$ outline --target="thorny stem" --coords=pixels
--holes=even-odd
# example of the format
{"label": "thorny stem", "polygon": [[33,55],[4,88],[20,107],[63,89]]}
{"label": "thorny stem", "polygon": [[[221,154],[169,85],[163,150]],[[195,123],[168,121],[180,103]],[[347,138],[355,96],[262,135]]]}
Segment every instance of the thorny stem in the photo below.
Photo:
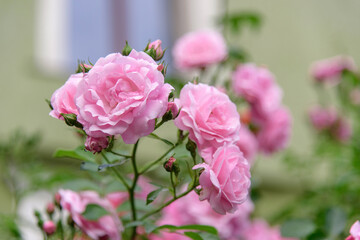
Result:
{"label": "thorny stem", "polygon": [[[136,221],[137,219],[137,215],[135,202],[135,198],[134,193],[138,178],[140,175],[137,168],[136,161],[136,153],[139,141],[139,139],[135,144],[133,148],[133,150],[131,158],[132,165],[134,173],[134,178],[132,184],[132,185],[128,190],[131,208],[132,214],[132,221]],[[136,236],[136,227],[135,225],[132,229],[132,234],[131,239],[134,240]]]}
{"label": "thorny stem", "polygon": [[173,179],[173,172],[170,172],[170,177],[171,183],[173,190],[173,197],[176,198],[176,186]]}
{"label": "thorny stem", "polygon": [[156,125],[154,129],[155,130],[165,123],[167,121],[162,120],[157,124]]}

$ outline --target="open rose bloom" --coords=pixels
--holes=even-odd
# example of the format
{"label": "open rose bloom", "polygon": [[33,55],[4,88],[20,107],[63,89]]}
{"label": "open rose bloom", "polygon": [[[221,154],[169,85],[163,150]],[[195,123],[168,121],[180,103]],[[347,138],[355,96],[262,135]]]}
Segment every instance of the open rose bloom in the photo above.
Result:
{"label": "open rose bloom", "polygon": [[85,132],[90,136],[99,138],[100,137],[115,135],[121,135],[125,143],[132,144],[136,142],[140,137],[148,135],[154,130],[155,123],[155,119],[164,115],[167,109],[169,92],[173,89],[169,84],[164,84],[164,76],[157,69],[157,64],[151,57],[144,53],[133,50],[128,57],[120,54],[111,54],[104,58],[100,58],[79,85],[75,100],[79,113],[78,120],[84,127]]}
{"label": "open rose bloom", "polygon": [[336,56],[334,57],[318,61],[313,63],[310,70],[310,73],[315,80],[320,83],[326,83],[324,84],[334,85],[339,83],[341,79],[342,72],[345,70],[353,71],[357,71],[357,68],[354,61],[351,57],[345,56]]}
{"label": "open rose bloom", "polygon": [[51,98],[51,104],[53,108],[49,115],[55,118],[63,119],[64,118],[60,115],[63,114],[78,114],[78,111],[75,102],[75,97],[79,83],[81,82],[84,76],[85,75],[82,73],[71,75],[64,85],[58,89],[54,92]]}
{"label": "open rose bloom", "polygon": [[[93,239],[104,239],[121,240],[120,232],[124,230],[121,222],[117,215],[115,207],[111,203],[110,201],[104,198],[100,198],[98,194],[91,191],[87,191],[79,193],[74,192],[70,190],[60,190],[59,193],[61,197],[60,205],[70,213],[72,218],[79,228],[83,231],[90,237]],[[89,204],[95,204],[100,206],[107,210],[109,214],[101,217],[97,220],[88,220],[82,215]]]}
{"label": "open rose bloom", "polygon": [[239,139],[240,122],[240,118],[234,103],[230,101],[229,97],[214,87],[204,84],[196,84],[188,83],[181,91],[180,98],[176,100],[181,110],[178,116],[175,120],[175,124],[180,130],[189,131],[189,138],[196,143],[202,157],[206,159],[209,157],[211,158],[216,149],[226,143],[232,143]]}
{"label": "open rose bloom", "polygon": [[248,190],[250,186],[250,168],[249,164],[237,146],[225,144],[223,147],[218,148],[214,154],[212,159],[208,159],[209,165],[204,163],[195,166],[194,169],[202,168],[205,170],[200,174],[199,182],[202,188],[200,196],[200,200],[208,200],[214,211],[220,214],[225,214],[226,212],[233,213],[237,209],[238,205],[244,202],[248,196]]}
{"label": "open rose bloom", "polygon": [[224,60],[227,56],[227,49],[225,41],[221,34],[215,31],[203,30],[189,33],[183,36],[176,41],[173,51],[173,55],[176,66],[180,69],[203,68],[208,66],[214,64],[218,63]]}

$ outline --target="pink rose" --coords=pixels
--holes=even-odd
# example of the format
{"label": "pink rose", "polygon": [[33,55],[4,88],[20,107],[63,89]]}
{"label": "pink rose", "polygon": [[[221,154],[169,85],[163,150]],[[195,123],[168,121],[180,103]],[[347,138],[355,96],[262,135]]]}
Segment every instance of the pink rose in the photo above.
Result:
{"label": "pink rose", "polygon": [[350,236],[347,237],[346,240],[360,240],[360,222],[358,221],[356,221],[352,226],[350,229]]}
{"label": "pink rose", "polygon": [[331,128],[331,132],[337,141],[338,140],[339,142],[346,143],[351,138],[352,134],[352,130],[351,126],[348,121],[344,118],[340,117],[337,121],[333,128],[332,130]]}
{"label": "pink rose", "polygon": [[83,126],[86,133],[90,136],[97,138],[120,134],[126,144],[133,144],[141,137],[150,134],[154,129],[155,123],[155,119],[163,116],[167,109],[168,99],[168,95],[173,88],[168,84],[164,84],[164,77],[157,69],[157,64],[150,56],[143,52],[139,52],[132,50],[129,56],[123,56],[119,53],[115,53],[99,59],[79,86],[76,98],[76,103],[79,113],[78,120]]}
{"label": "pink rose", "polygon": [[[199,201],[198,196],[195,192],[191,192],[180,200],[174,202],[163,210],[161,219],[157,223],[158,226],[169,224],[178,226],[190,224],[194,224],[209,225],[215,227],[219,232],[220,238],[226,240],[232,237],[239,237],[244,229],[250,224],[249,217],[254,208],[253,204],[250,200],[246,200],[243,204],[239,205],[238,210],[232,214],[220,215],[213,210],[207,202]],[[160,239],[173,239],[172,236],[176,239],[175,234],[162,233],[161,236],[155,236],[150,238],[151,240]]]}
{"label": "pink rose", "polygon": [[206,159],[211,158],[216,149],[226,143],[232,143],[239,139],[240,120],[236,105],[230,101],[229,97],[214,87],[209,86],[205,84],[196,84],[189,83],[181,89],[180,98],[175,100],[181,109],[180,113],[174,122],[178,128],[185,131],[189,131],[189,138],[196,143],[202,157]]}
{"label": "pink rose", "polygon": [[259,150],[265,153],[270,154],[285,148],[288,143],[290,137],[291,129],[291,117],[289,113],[286,108],[282,107],[274,111],[271,116],[265,119],[258,119],[259,128],[260,128],[257,134],[258,144]]}
{"label": "pink rose", "polygon": [[51,104],[53,108],[49,115],[55,118],[62,119],[61,113],[66,114],[78,114],[78,111],[75,104],[75,96],[77,89],[78,86],[82,79],[83,79],[84,75],[83,73],[79,73],[77,74],[71,75],[64,85],[58,89],[54,92],[51,98]]}
{"label": "pink rose", "polygon": [[248,195],[248,190],[250,186],[250,167],[247,161],[243,156],[238,147],[232,144],[228,145],[226,143],[223,147],[219,147],[214,154],[210,165],[204,163],[196,165],[193,169],[204,168],[204,171],[200,174],[199,182],[202,188],[200,196],[200,200],[208,200],[212,208],[219,214],[224,214],[227,212],[232,213],[236,211],[238,205],[244,202]]}
{"label": "pink rose", "polygon": [[108,147],[109,143],[108,138],[106,137],[96,138],[89,136],[87,136],[85,143],[85,149],[94,153],[94,154],[97,153],[101,152],[102,150]]}
{"label": "pink rose", "polygon": [[352,57],[346,56],[336,56],[334,57],[318,61],[313,63],[310,70],[310,73],[314,79],[318,82],[323,83],[327,83],[333,85],[339,83],[341,79],[342,72],[345,70],[353,71],[357,71],[357,68],[354,61]]}
{"label": "pink rose", "polygon": [[336,121],[338,116],[336,110],[333,108],[323,108],[319,106],[314,106],[309,112],[309,118],[311,123],[315,129],[321,131],[327,129],[329,129]]}
{"label": "pink rose", "polygon": [[257,140],[254,134],[250,131],[246,125],[242,125],[239,132],[239,140],[235,142],[235,146],[236,144],[239,148],[241,152],[243,152],[245,158],[251,163],[253,163],[254,158],[257,152]]}
{"label": "pink rose", "polygon": [[188,33],[177,40],[174,45],[173,52],[173,56],[176,66],[180,69],[199,68],[203,68],[208,66],[212,64],[218,63],[224,60],[227,56],[227,49],[225,41],[222,35],[215,31],[198,31],[189,33]]}
{"label": "pink rose", "polygon": [[157,40],[155,41],[150,43],[148,47],[150,50],[151,48],[155,50],[156,56],[155,54],[155,59],[156,61],[161,60],[162,56],[163,58],[164,52],[161,46],[162,42],[161,40]]}
{"label": "pink rose", "polygon": [[252,105],[252,108],[260,114],[265,115],[269,115],[276,109],[280,106],[282,99],[282,91],[276,83],[275,78],[271,72],[267,68],[263,67],[258,67],[254,64],[249,63],[238,66],[236,70],[232,76],[232,84],[234,92],[238,95],[241,96]]}
{"label": "pink rose", "polygon": [[278,227],[274,227],[272,228],[263,220],[255,220],[246,231],[244,231],[243,235],[243,239],[250,240],[265,240],[263,239],[270,240],[295,240],[297,239],[291,238],[286,238],[282,237],[280,231]]}
{"label": "pink rose", "polygon": [[[74,192],[70,190],[59,190],[59,194],[61,195],[61,206],[68,211],[69,211],[74,221],[79,227],[80,229],[93,239],[104,239],[121,240],[121,232],[123,231],[123,227],[117,215],[116,210],[113,206],[110,201],[105,198],[100,198],[96,192],[90,191],[86,191],[78,193]],[[107,210],[109,214],[101,217],[97,220],[88,220],[82,216],[88,204],[96,204],[102,207]]]}

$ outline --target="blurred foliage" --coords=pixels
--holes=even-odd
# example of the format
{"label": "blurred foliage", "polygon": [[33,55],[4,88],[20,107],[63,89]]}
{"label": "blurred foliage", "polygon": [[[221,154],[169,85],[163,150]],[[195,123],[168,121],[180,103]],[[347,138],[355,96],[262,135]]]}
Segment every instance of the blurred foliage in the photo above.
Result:
{"label": "blurred foliage", "polygon": [[[360,218],[360,203],[359,199],[360,187],[360,125],[359,121],[360,117],[359,106],[353,103],[350,98],[352,90],[360,87],[360,79],[358,75],[352,72],[345,70],[342,75],[341,82],[332,89],[324,88],[321,86],[316,86],[319,99],[322,106],[339,106],[339,113],[341,117],[351,121],[352,127],[352,137],[346,142],[339,141],[326,131],[322,132],[314,131],[314,142],[312,154],[308,155],[291,151],[287,151],[283,160],[290,172],[303,177],[303,184],[302,192],[295,201],[287,205],[277,214],[272,219],[272,223],[282,223],[281,231],[284,236],[293,237],[310,240],[341,239],[345,239],[349,234],[350,225]],[[309,176],[315,176],[319,174],[319,171],[326,171],[325,180],[314,184],[314,180]],[[330,91],[334,89],[336,93],[335,101],[331,101],[323,91]]]}

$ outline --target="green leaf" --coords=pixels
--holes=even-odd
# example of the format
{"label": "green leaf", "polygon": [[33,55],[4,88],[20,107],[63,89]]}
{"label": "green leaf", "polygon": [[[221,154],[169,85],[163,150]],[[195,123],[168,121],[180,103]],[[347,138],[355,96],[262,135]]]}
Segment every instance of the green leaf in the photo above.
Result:
{"label": "green leaf", "polygon": [[208,240],[220,240],[219,236],[214,234],[211,234],[207,232],[198,232],[198,233],[203,239]]}
{"label": "green leaf", "polygon": [[54,153],[53,157],[59,158],[64,157],[78,159],[84,161],[96,162],[95,161],[95,155],[90,152],[86,151],[85,150],[83,146],[80,146],[75,149],[71,150],[59,149]]}
{"label": "green leaf", "polygon": [[163,188],[160,188],[151,192],[147,195],[146,204],[147,205],[154,201],[157,197],[159,193],[163,191]]}
{"label": "green leaf", "polygon": [[107,210],[106,210],[102,207],[96,204],[88,204],[86,207],[85,211],[82,214],[82,216],[88,220],[92,221],[96,221],[97,220],[101,217],[109,214]]}
{"label": "green leaf", "polygon": [[148,137],[159,140],[165,143],[166,144],[171,145],[169,146],[174,146],[174,144],[170,141],[166,139],[162,138],[157,135],[153,133],[152,132],[149,136],[148,134]]}
{"label": "green leaf", "polygon": [[224,16],[222,20],[221,21],[222,24],[227,25],[230,27],[233,33],[239,33],[246,25],[253,29],[254,30],[258,29],[261,25],[262,20],[260,15],[258,13],[252,12],[236,12],[238,13],[233,13],[227,16]]}
{"label": "green leaf", "polygon": [[91,162],[82,162],[80,168],[82,170],[94,172],[98,172],[98,168],[99,168],[98,164]]}
{"label": "green leaf", "polygon": [[120,183],[117,181],[113,181],[107,184],[106,185],[104,193],[105,191],[105,193],[120,192],[127,192],[127,190],[125,186],[121,183]]}
{"label": "green leaf", "polygon": [[130,222],[124,225],[124,228],[131,228],[137,226],[143,226],[145,223],[142,221],[132,221],[134,222]]}
{"label": "green leaf", "polygon": [[144,226],[146,234],[147,233],[148,234],[154,231],[157,227],[154,223],[150,222],[146,221],[148,222],[145,222]]}
{"label": "green leaf", "polygon": [[342,209],[338,208],[332,208],[328,210],[326,214],[325,225],[326,231],[332,236],[336,236],[340,234],[344,229],[346,225],[346,222],[347,218],[345,213]]}
{"label": "green leaf", "polygon": [[156,230],[165,229],[169,229],[170,231],[183,230],[195,230],[207,232],[213,234],[217,234],[217,229],[211,226],[205,225],[185,225],[181,226],[167,225],[162,225],[155,229],[154,228],[154,232]]}
{"label": "green leaf", "polygon": [[302,238],[307,236],[314,232],[316,228],[315,224],[311,220],[307,219],[293,219],[287,221],[282,224],[281,228],[281,232],[282,236],[287,237]]}
{"label": "green leaf", "polygon": [[194,240],[203,240],[203,239],[198,233],[194,232],[184,232],[184,235]]}

